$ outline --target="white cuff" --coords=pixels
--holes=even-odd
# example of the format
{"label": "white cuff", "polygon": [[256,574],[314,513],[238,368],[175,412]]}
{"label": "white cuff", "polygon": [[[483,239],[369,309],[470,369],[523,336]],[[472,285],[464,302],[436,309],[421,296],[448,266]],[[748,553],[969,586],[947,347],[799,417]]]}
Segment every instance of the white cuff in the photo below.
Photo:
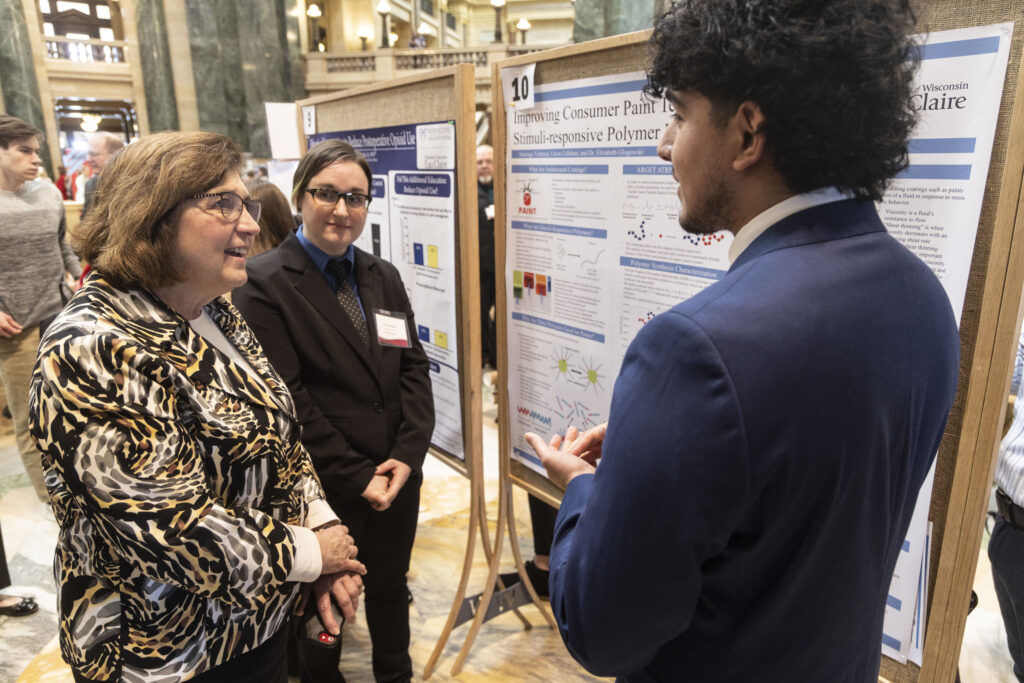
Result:
{"label": "white cuff", "polygon": [[286,579],[291,582],[311,582],[319,578],[322,570],[322,558],[319,543],[314,532],[310,529],[293,525],[287,525],[293,534],[295,549],[292,567]]}
{"label": "white cuff", "polygon": [[307,513],[305,526],[310,529],[314,529],[327,523],[339,519],[325,499],[320,498],[310,501],[307,508]]}

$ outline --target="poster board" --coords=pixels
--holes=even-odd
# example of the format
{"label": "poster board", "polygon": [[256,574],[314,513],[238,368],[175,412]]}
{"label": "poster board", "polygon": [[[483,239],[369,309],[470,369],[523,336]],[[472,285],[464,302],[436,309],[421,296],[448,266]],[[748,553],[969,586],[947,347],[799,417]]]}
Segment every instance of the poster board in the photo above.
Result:
{"label": "poster board", "polygon": [[[475,79],[473,65],[463,64],[425,73],[302,100],[296,103],[303,155],[311,142],[329,138],[346,139],[367,156],[374,171],[368,229],[356,244],[391,261],[400,271],[416,312],[418,334],[430,360],[437,418],[429,452],[470,481],[470,517],[462,572],[450,613],[422,675],[428,679],[470,598],[466,596],[478,532],[488,561],[494,555],[488,534],[483,473],[481,330],[479,291],[478,218],[475,128]],[[455,333],[424,321],[431,314],[447,314],[454,323]],[[461,668],[474,639],[469,636],[460,651],[455,668]],[[496,577],[490,576],[485,593],[488,600]],[[484,615],[482,610],[471,631],[474,636]],[[515,607],[510,608],[525,625],[529,624]],[[438,394],[438,381],[444,381],[444,394]],[[443,440],[438,430],[447,429]],[[402,227],[402,217],[411,219]]]}
{"label": "poster board", "polygon": [[[883,657],[880,678],[894,681],[954,679],[1003,417],[1016,339],[1021,320],[1020,293],[1024,278],[1024,217],[1019,214],[1024,164],[1024,98],[1015,97],[1019,72],[1024,14],[1021,1],[973,4],[940,0],[917,2],[918,32],[932,32],[1017,21],[1009,49],[1009,62],[995,125],[995,132],[961,318],[961,368],[957,396],[938,455],[929,516],[933,523],[929,568],[928,629],[921,668]],[[496,183],[496,244],[497,273],[505,273],[511,208],[508,204],[508,114],[504,106],[508,86],[502,84],[502,70],[534,64],[533,81],[535,88],[585,78],[642,72],[648,63],[647,31],[500,61],[493,70]],[[501,385],[501,476],[557,507],[562,492],[540,473],[512,457],[510,378],[509,309],[522,282],[501,277],[498,282],[499,358]]]}
{"label": "poster board", "polygon": [[[429,302],[440,302],[454,318],[454,329],[441,331],[425,325],[417,306],[415,284],[397,262],[414,305],[421,340],[431,359],[431,382],[437,384],[442,373],[448,389],[445,399],[450,404],[436,409],[454,418],[446,444],[438,445],[433,438],[430,453],[482,488],[482,407],[480,403],[481,371],[477,208],[475,163],[474,84],[472,66],[460,65],[440,70],[298,101],[297,107],[303,155],[312,142],[334,137],[348,140],[367,155],[374,173],[369,224],[357,245],[388,259],[392,251],[382,255],[374,239],[379,230],[388,231],[388,207],[398,215],[404,207],[393,208],[400,192],[392,192],[400,183],[411,189],[400,196],[411,199],[438,180],[446,199],[455,201],[448,208],[426,207],[446,229],[453,221],[455,234],[445,235],[446,244],[425,244],[425,240],[409,244],[409,260],[415,280],[425,278],[434,289]],[[377,147],[364,148],[356,137],[375,145],[374,138],[409,139],[397,145],[410,153],[406,154],[381,142],[381,162],[375,166]],[[431,134],[439,131],[447,136],[445,151],[436,159],[430,154]],[[387,163],[397,158],[406,164],[399,169],[408,173],[385,173]],[[437,273],[441,265],[454,279],[454,292]],[[394,256],[400,259],[406,256],[396,241]],[[450,138],[444,129],[454,128],[454,147]],[[440,202],[434,198],[423,198],[423,203]],[[439,169],[435,174],[427,173],[425,169]],[[442,353],[449,362],[437,358]]]}

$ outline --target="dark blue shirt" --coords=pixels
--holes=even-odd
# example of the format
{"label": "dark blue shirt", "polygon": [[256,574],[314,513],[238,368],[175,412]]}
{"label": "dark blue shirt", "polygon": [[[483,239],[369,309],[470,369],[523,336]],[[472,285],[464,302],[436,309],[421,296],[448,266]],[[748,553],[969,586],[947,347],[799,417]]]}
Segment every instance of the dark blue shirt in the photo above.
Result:
{"label": "dark blue shirt", "polygon": [[[296,237],[320,272],[326,283],[336,295],[338,284],[332,271],[327,268],[328,263],[333,258],[311,242],[304,234],[303,226],[299,226]],[[360,296],[354,272],[354,245],[350,244],[345,254],[332,260],[339,260],[348,261],[350,265],[347,278],[349,284],[355,293],[360,308],[365,318],[365,311]]]}

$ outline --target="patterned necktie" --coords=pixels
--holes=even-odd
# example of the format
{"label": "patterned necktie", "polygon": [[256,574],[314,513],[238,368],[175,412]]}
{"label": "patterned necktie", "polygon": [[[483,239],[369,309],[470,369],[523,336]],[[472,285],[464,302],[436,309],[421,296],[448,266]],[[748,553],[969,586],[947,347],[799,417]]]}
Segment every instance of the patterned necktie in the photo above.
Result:
{"label": "patterned necktie", "polygon": [[345,259],[333,259],[328,261],[327,268],[335,277],[337,288],[337,300],[353,324],[366,348],[369,348],[369,336],[367,324],[354,291],[348,280],[351,262]]}

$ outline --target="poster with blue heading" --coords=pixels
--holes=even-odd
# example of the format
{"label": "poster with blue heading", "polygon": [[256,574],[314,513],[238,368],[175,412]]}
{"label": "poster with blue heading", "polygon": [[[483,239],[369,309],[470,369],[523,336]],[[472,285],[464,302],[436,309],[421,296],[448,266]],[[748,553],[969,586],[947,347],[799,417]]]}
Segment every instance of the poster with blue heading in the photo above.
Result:
{"label": "poster with blue heading", "polygon": [[[892,183],[877,208],[887,230],[933,269],[948,294],[958,324],[961,319],[996,129],[1014,25],[1009,23],[939,32],[921,36],[920,61],[911,102],[920,117],[909,141],[909,165]],[[928,550],[928,514],[932,491],[934,466],[919,494],[907,537],[899,555],[886,606],[882,653],[901,662],[909,660],[920,665],[925,632]]]}
{"label": "poster with blue heading", "polygon": [[373,172],[370,203],[365,229],[354,245],[390,262],[399,270],[415,314],[416,333],[429,358],[436,419],[431,442],[434,447],[461,460],[465,460],[460,393],[456,304],[455,149],[455,126],[452,120],[368,129],[323,133],[307,136],[307,143],[310,148],[324,139],[344,139],[366,157]]}
{"label": "poster with blue heading", "polygon": [[532,108],[507,110],[506,280],[509,359],[508,383],[513,457],[542,474],[544,470],[522,436],[527,432],[543,434],[563,433],[570,424],[583,430],[606,421],[614,382],[631,339],[650,319],[722,277],[728,268],[727,254],[732,234],[690,235],[678,227],[679,202],[670,164],[658,158],[658,142],[671,114],[665,102],[647,99],[641,92],[646,80],[642,72],[537,85]]}

